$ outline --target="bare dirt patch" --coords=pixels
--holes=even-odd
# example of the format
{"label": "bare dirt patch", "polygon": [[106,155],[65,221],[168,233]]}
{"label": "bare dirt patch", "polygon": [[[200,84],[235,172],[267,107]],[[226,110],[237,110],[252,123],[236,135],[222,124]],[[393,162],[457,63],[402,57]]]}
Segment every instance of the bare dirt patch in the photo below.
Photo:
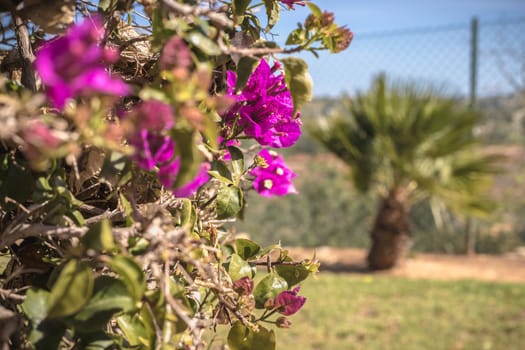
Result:
{"label": "bare dirt patch", "polygon": [[[371,273],[379,275],[389,275],[413,278],[442,279],[446,280],[457,279],[474,279],[487,281],[510,282],[516,282],[525,283],[525,256],[517,254],[510,254],[499,256],[486,255],[464,256],[418,253],[408,258],[397,267],[391,270],[378,272],[372,272],[367,269],[365,260],[366,256],[366,251],[362,249],[325,247],[320,247],[315,249],[317,257],[321,263],[320,271],[331,271],[366,274]],[[311,258],[314,252],[313,248],[289,248],[291,256],[297,259]]]}

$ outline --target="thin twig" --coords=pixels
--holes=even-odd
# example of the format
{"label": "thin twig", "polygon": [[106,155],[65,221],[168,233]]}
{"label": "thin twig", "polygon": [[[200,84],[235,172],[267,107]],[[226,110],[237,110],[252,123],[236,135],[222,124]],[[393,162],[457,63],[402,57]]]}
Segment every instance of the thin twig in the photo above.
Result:
{"label": "thin twig", "polygon": [[28,29],[21,17],[14,13],[13,12],[13,17],[15,25],[15,32],[18,44],[18,48],[21,60],[22,60],[22,72],[21,83],[27,88],[34,92],[38,91],[37,90],[35,72],[33,68],[33,61],[35,60],[35,56],[33,52],[29,35]]}
{"label": "thin twig", "polygon": [[1,289],[0,287],[0,294],[2,297],[12,299],[18,301],[23,301],[25,300],[25,296],[17,294],[13,291],[11,290]]}
{"label": "thin twig", "polygon": [[266,261],[262,261],[248,262],[252,265],[263,266],[268,266],[269,268],[274,266],[281,265],[296,266],[304,264],[302,262],[286,261],[275,261],[273,262],[268,260]]}
{"label": "thin twig", "polygon": [[[30,237],[44,237],[64,239],[68,239],[76,237],[81,237],[90,229],[86,226],[78,227],[77,226],[65,227],[60,227],[38,223],[34,223],[32,224],[22,224],[9,231],[5,231],[0,234],[0,247],[6,247],[11,245],[20,239],[24,239]],[[119,228],[113,228],[112,232],[116,240],[120,242],[126,242],[129,237],[133,234],[136,228],[132,226],[133,227]]]}
{"label": "thin twig", "polygon": [[290,48],[249,48],[243,47],[227,46],[219,39],[218,45],[221,50],[224,54],[235,54],[243,56],[260,56],[272,54],[291,54],[299,52],[305,48],[302,46],[297,46]]}
{"label": "thin twig", "polygon": [[169,289],[170,284],[169,281],[169,265],[166,261],[164,264],[164,277],[161,281],[163,286],[164,294],[170,306],[178,316],[184,322],[185,322],[192,334],[197,335],[196,330],[196,320],[189,317],[177,300],[174,299]]}
{"label": "thin twig", "polygon": [[187,5],[179,3],[173,0],[162,0],[163,4],[167,6],[170,10],[184,16],[204,16],[209,17],[210,21],[222,27],[233,28],[234,24],[226,15],[222,13],[218,13],[216,9],[194,6]]}
{"label": "thin twig", "polygon": [[127,40],[120,45],[119,46],[118,50],[121,52],[125,50],[128,47],[138,42],[148,41],[151,37],[152,36],[146,35],[137,37]]}
{"label": "thin twig", "polygon": [[0,239],[0,247],[6,247],[11,245],[15,242],[20,239],[31,237],[56,237],[60,238],[64,237],[68,238],[81,236],[87,232],[88,228],[86,227],[59,227],[38,223],[36,224],[22,224],[18,226],[18,229],[14,229],[6,233],[5,230]]}
{"label": "thin twig", "polygon": [[89,218],[85,220],[86,225],[90,225],[101,221],[105,219],[107,219],[111,220],[115,218],[121,218],[123,213],[121,211],[117,210],[112,210],[114,211],[106,211],[96,216],[92,217]]}

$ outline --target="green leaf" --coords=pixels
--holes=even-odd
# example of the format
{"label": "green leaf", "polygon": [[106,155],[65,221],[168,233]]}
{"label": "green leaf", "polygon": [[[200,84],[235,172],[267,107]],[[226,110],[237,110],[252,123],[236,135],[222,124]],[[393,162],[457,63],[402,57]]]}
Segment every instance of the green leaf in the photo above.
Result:
{"label": "green leaf", "polygon": [[258,65],[260,61],[258,58],[254,58],[249,56],[243,56],[239,61],[237,67],[236,91],[239,91],[243,89],[248,81],[251,75]]}
{"label": "green leaf", "polygon": [[74,220],[75,224],[82,226],[85,224],[85,220],[83,216],[79,210],[73,210],[68,213],[68,217],[69,217]]}
{"label": "green leaf", "polygon": [[133,217],[133,208],[131,204],[124,194],[123,193],[119,193],[119,197],[120,203],[121,208],[124,209],[126,223],[126,227],[128,227],[132,226],[134,222]]}
{"label": "green leaf", "polygon": [[263,248],[258,252],[257,257],[261,257],[266,255],[276,249],[281,249],[281,245],[279,244],[274,244]]}
{"label": "green leaf", "polygon": [[264,0],[265,8],[266,6],[267,21],[267,25],[265,29],[266,32],[270,31],[278,21],[280,16],[280,2],[277,0]]}
{"label": "green leaf", "polygon": [[117,323],[125,338],[128,344],[133,347],[138,347],[142,345],[147,345],[151,340],[151,334],[147,331],[147,327],[143,323],[139,314],[127,315],[128,314],[117,317]]}
{"label": "green leaf", "polygon": [[232,254],[231,259],[228,264],[228,272],[232,280],[232,281],[236,281],[244,277],[248,277],[253,278],[253,270],[250,264],[244,260],[237,254]]}
{"label": "green leaf", "polygon": [[276,347],[276,342],[275,335],[273,330],[269,330],[261,326],[255,331],[243,325],[241,322],[237,321],[233,325],[228,334],[227,341],[228,339],[228,345],[231,350],[274,350]]}
{"label": "green leaf", "polygon": [[12,257],[11,253],[8,251],[9,252],[1,253],[0,254],[0,275],[3,275],[8,266],[10,261]]}
{"label": "green leaf", "polygon": [[245,260],[247,260],[254,257],[258,254],[261,249],[261,247],[256,243],[248,239],[240,238],[235,240],[235,246],[237,254]]}
{"label": "green leaf", "polygon": [[28,290],[26,294],[26,298],[21,306],[22,310],[27,316],[31,320],[33,327],[37,327],[40,322],[44,320],[47,316],[48,304],[49,292],[45,290],[32,287],[32,288]]}
{"label": "green leaf", "polygon": [[196,134],[195,130],[188,128],[172,129],[171,135],[177,144],[177,151],[180,157],[180,164],[179,173],[173,186],[175,189],[192,181],[199,170],[202,162],[202,155],[195,145],[196,139]]}
{"label": "green leaf", "polygon": [[28,339],[34,346],[34,350],[41,350],[58,349],[61,342],[63,336],[66,330],[65,325],[59,320],[44,320],[38,327],[38,329],[33,329],[30,334]]}
{"label": "green leaf", "polygon": [[318,18],[322,17],[322,10],[315,4],[309,1],[306,3],[310,10],[313,15]]}
{"label": "green leaf", "polygon": [[109,251],[115,248],[115,243],[113,237],[111,223],[108,219],[104,219],[97,223],[92,226],[86,234],[82,237],[81,241],[87,249],[92,249],[98,252],[102,252]]}
{"label": "green leaf", "polygon": [[183,227],[187,228],[189,232],[193,232],[197,221],[197,216],[194,208],[190,199],[184,198],[182,201],[181,209],[177,211],[177,215],[179,219],[178,224]]}
{"label": "green leaf", "polygon": [[232,2],[233,12],[235,15],[236,16],[242,16],[245,14],[246,10],[249,5],[251,1],[252,0],[233,0]]}
{"label": "green leaf", "polygon": [[300,45],[306,41],[307,39],[307,35],[306,31],[302,28],[298,28],[294,30],[289,34],[285,43],[287,45]]}
{"label": "green leaf", "polygon": [[305,61],[299,58],[293,57],[282,59],[282,62],[285,68],[285,77],[287,85],[290,90],[294,104],[294,114],[306,103],[312,100],[313,87],[313,83],[308,71],[308,67]]}
{"label": "green leaf", "polygon": [[157,100],[166,103],[171,103],[171,102],[165,91],[158,88],[154,88],[150,86],[145,86],[144,88],[140,90],[139,95],[140,99],[145,100]]}
{"label": "green leaf", "polygon": [[86,350],[103,350],[116,348],[117,343],[117,339],[113,338],[108,335],[101,332],[96,332],[98,333],[94,333],[87,335],[83,335],[80,343],[79,348]]}
{"label": "green leaf", "polygon": [[119,311],[127,312],[134,308],[134,301],[130,295],[126,286],[121,280],[107,276],[102,276],[96,279],[95,284],[93,297],[89,301],[85,307],[75,316],[75,321],[79,321],[83,323],[81,328],[76,327],[81,332],[91,331],[95,329],[103,329],[113,314]]}
{"label": "green leaf", "polygon": [[22,312],[26,314],[31,323],[31,330],[28,336],[28,340],[33,344],[37,350],[44,349],[56,349],[65,330],[63,325],[60,321],[47,320],[47,316],[49,292],[43,289],[37,289],[33,287],[26,294],[26,298],[21,306]]}
{"label": "green leaf", "polygon": [[50,192],[54,191],[53,190],[52,186],[50,185],[49,181],[45,176],[44,178],[43,176],[38,178],[35,184],[37,189],[41,191]]}
{"label": "green leaf", "polygon": [[277,265],[275,268],[277,273],[287,281],[289,288],[299,283],[304,280],[310,275],[310,271],[303,265]]}
{"label": "green leaf", "polygon": [[209,174],[220,181],[225,184],[233,184],[233,178],[231,173],[227,166],[223,163],[223,162],[217,161],[213,163],[213,170],[208,171]]}
{"label": "green leaf", "polygon": [[234,181],[237,186],[245,170],[245,166],[244,155],[242,151],[238,148],[233,146],[229,146],[228,149],[229,152],[231,157],[231,162],[233,170],[234,176]]}
{"label": "green leaf", "polygon": [[150,311],[144,306],[139,313],[127,314],[117,317],[117,323],[125,338],[131,347],[139,347],[139,349],[155,349],[155,325]]}
{"label": "green leaf", "polygon": [[216,108],[205,108],[203,103],[203,109],[206,109],[207,114],[204,114],[203,119],[204,123],[204,127],[202,131],[207,144],[213,149],[217,149],[218,147],[217,141],[219,137],[220,130],[219,129],[219,124],[216,122],[222,119],[221,118]]}
{"label": "green leaf", "polygon": [[243,199],[243,193],[241,189],[235,186],[229,186],[222,184],[221,185],[218,191],[216,203],[217,217],[219,219],[224,219],[233,217],[242,209]]}
{"label": "green leaf", "polygon": [[288,285],[285,279],[284,279],[277,274],[273,272],[262,279],[257,285],[254,291],[254,296],[257,308],[263,308],[265,303],[268,299],[272,299],[276,297],[279,293],[288,289]]}
{"label": "green leaf", "polygon": [[218,171],[214,170],[210,170],[209,172],[208,170],[208,174],[214,178],[225,184],[229,184],[233,185],[233,181],[221,175]]}
{"label": "green leaf", "polygon": [[48,300],[48,318],[59,318],[71,315],[80,310],[88,301],[92,295],[94,284],[94,278],[91,267],[85,262],[76,260],[72,260],[65,264],[51,290]]}
{"label": "green leaf", "polygon": [[126,286],[128,290],[130,295],[133,299],[135,303],[141,300],[145,290],[146,289],[145,278],[144,274],[141,268],[133,258],[124,256],[115,256],[109,261],[109,265],[113,271],[117,272]]}
{"label": "green leaf", "polygon": [[114,6],[113,2],[115,1],[111,0],[100,0],[98,4],[98,7],[99,11],[104,12],[108,11],[112,6],[112,5]]}
{"label": "green leaf", "polygon": [[146,251],[150,244],[150,242],[146,239],[142,237],[130,237],[128,241],[129,242],[129,246],[128,251],[133,255],[138,255],[142,254]]}
{"label": "green leaf", "polygon": [[210,56],[216,56],[221,54],[221,50],[214,41],[209,38],[205,35],[196,31],[192,31],[187,37],[188,41],[196,47],[203,51],[206,54]]}

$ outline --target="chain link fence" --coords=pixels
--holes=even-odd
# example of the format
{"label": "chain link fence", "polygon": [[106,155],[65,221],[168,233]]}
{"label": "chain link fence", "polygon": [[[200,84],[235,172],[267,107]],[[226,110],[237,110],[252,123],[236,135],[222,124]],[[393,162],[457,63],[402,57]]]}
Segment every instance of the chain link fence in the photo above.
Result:
{"label": "chain link fence", "polygon": [[[338,55],[325,55],[319,60],[307,57],[315,84],[314,96],[337,96],[343,93],[351,93],[366,90],[374,76],[382,72],[386,73],[390,78],[429,83],[444,88],[451,93],[467,97],[473,92],[480,98],[511,93],[525,88],[525,18],[515,18],[486,21],[473,19],[464,23],[430,28],[424,28],[373,33],[356,33],[351,46],[348,50]],[[472,75],[472,68],[476,69],[477,75]]]}

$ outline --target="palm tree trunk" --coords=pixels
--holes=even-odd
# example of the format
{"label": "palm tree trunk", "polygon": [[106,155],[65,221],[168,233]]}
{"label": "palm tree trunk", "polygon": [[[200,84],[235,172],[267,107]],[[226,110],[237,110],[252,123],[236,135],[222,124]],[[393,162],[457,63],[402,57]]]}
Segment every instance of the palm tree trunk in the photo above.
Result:
{"label": "palm tree trunk", "polygon": [[402,190],[398,189],[392,189],[387,196],[380,202],[378,213],[371,231],[372,245],[367,257],[369,267],[374,270],[389,269],[395,266],[405,255],[410,245],[410,237],[408,219],[408,205],[406,196]]}

